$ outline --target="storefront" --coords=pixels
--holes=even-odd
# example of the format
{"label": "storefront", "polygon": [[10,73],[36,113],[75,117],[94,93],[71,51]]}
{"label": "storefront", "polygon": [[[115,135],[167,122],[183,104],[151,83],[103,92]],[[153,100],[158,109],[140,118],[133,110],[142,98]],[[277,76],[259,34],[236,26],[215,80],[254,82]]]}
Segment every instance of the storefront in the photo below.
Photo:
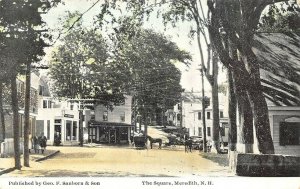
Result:
{"label": "storefront", "polygon": [[130,124],[113,122],[100,122],[94,121],[90,123],[88,127],[88,142],[93,143],[97,143],[116,144],[128,144],[130,141],[130,134],[134,126]]}

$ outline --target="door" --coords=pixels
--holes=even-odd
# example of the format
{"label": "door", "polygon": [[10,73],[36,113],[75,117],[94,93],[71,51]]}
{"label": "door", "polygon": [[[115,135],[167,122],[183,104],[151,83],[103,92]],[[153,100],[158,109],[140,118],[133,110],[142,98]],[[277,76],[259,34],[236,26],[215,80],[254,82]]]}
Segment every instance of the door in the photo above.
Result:
{"label": "door", "polygon": [[115,129],[111,129],[110,131],[109,129],[109,143],[116,143],[116,130]]}

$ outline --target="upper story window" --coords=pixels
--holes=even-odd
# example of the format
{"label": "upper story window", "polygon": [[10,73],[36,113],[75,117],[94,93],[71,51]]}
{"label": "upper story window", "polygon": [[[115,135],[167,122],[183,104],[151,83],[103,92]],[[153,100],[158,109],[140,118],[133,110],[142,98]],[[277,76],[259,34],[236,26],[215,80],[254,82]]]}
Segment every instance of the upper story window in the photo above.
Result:
{"label": "upper story window", "polygon": [[200,111],[199,113],[198,111],[198,120],[201,120],[201,116],[202,116]]}
{"label": "upper story window", "polygon": [[224,114],[223,111],[220,111],[220,118],[224,118]]}
{"label": "upper story window", "polygon": [[48,109],[52,108],[52,101],[50,100],[43,100],[43,108],[45,109],[50,108]]}
{"label": "upper story window", "polygon": [[211,113],[209,112],[207,112],[207,119],[211,119]]}
{"label": "upper story window", "polygon": [[44,93],[44,86],[39,85],[39,95],[43,95]]}
{"label": "upper story window", "polygon": [[122,113],[121,113],[120,117],[120,121],[123,122],[125,122],[125,112],[124,112]]}
{"label": "upper story window", "polygon": [[105,111],[103,113],[103,121],[108,121],[108,113],[109,112]]}

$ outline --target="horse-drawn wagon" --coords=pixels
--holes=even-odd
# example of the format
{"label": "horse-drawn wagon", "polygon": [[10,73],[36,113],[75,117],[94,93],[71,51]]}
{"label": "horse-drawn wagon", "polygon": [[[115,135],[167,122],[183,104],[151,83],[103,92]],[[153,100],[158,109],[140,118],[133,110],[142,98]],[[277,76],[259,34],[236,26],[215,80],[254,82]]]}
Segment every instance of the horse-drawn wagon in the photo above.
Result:
{"label": "horse-drawn wagon", "polygon": [[146,148],[147,138],[143,135],[141,136],[134,136],[133,138],[134,144],[136,148]]}

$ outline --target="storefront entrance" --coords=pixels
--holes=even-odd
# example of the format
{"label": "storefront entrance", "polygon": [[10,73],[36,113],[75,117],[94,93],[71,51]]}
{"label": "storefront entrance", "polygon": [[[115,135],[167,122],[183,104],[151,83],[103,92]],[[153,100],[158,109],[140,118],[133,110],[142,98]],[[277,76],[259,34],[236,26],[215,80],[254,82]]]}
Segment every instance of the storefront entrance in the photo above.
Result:
{"label": "storefront entrance", "polygon": [[116,143],[116,130],[114,129],[110,129],[109,132],[109,143]]}

